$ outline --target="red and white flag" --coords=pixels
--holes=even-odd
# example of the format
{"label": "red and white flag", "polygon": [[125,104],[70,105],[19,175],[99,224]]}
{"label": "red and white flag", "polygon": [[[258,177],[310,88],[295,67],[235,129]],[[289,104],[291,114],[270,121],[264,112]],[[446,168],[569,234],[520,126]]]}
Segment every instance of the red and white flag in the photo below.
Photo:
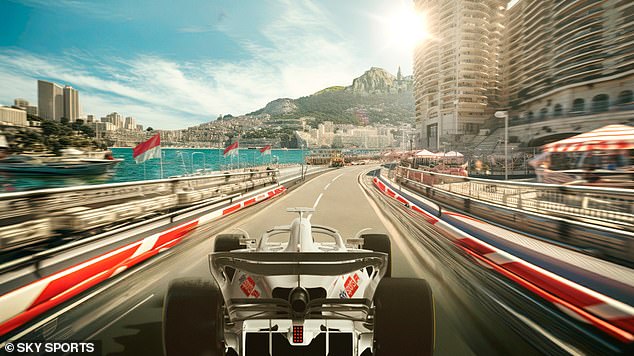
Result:
{"label": "red and white flag", "polygon": [[238,141],[236,141],[224,149],[223,155],[226,157],[228,155],[233,155],[238,153],[239,144]]}
{"label": "red and white flag", "polygon": [[271,145],[266,145],[259,150],[262,155],[270,155],[271,153]]}
{"label": "red and white flag", "polygon": [[157,133],[148,140],[139,144],[133,148],[133,157],[137,164],[153,158],[161,158],[160,133]]}

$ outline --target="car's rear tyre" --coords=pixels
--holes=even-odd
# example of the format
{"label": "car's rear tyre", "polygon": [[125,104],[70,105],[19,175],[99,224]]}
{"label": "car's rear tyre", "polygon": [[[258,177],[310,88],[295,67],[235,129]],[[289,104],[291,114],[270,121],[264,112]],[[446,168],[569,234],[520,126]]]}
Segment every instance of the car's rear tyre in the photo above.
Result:
{"label": "car's rear tyre", "polygon": [[391,277],[392,262],[391,249],[391,243],[388,235],[384,234],[364,234],[360,236],[364,241],[363,244],[363,249],[371,250],[373,251],[385,253],[388,255],[388,263],[384,277]]}
{"label": "car's rear tyre", "polygon": [[428,283],[423,279],[403,278],[384,278],[379,283],[374,296],[375,313],[374,318],[374,356],[380,356],[402,354],[425,356],[433,355],[435,339],[435,318],[434,303],[431,289]]}
{"label": "car's rear tyre", "polygon": [[214,252],[227,252],[233,250],[244,248],[245,246],[240,244],[240,239],[244,236],[241,234],[220,234],[215,237],[214,243]]}
{"label": "car's rear tyre", "polygon": [[223,302],[221,293],[214,281],[179,279],[170,283],[164,302],[163,315],[163,337],[165,356],[190,355],[206,355],[213,356],[224,355],[225,349],[223,340],[224,328]]}

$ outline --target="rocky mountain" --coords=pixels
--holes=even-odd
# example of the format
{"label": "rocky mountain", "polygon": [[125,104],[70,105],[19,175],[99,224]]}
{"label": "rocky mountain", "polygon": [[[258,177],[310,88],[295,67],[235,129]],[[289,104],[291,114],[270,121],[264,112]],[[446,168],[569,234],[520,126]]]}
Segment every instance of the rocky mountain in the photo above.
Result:
{"label": "rocky mountain", "polygon": [[296,111],[297,107],[292,99],[288,98],[281,98],[270,102],[262,109],[262,113],[268,114],[273,116],[274,115],[282,115],[292,113]]}
{"label": "rocky mountain", "polygon": [[411,77],[402,77],[399,66],[397,76],[395,76],[383,69],[377,67],[373,67],[361,76],[353,80],[352,86],[346,88],[346,89],[358,94],[383,94],[396,93],[406,91],[411,91],[413,82]]}
{"label": "rocky mountain", "polygon": [[354,79],[352,85],[349,89],[356,93],[389,93],[391,89],[393,89],[395,85],[396,77],[383,69],[376,67],[372,67],[372,68],[359,77]]}
{"label": "rocky mountain", "polygon": [[311,95],[294,99],[283,98],[274,100],[261,109],[248,115],[269,114],[273,122],[292,119],[309,118],[308,122],[314,126],[324,121],[331,121],[335,123],[361,124],[372,123],[398,124],[404,122],[414,122],[414,102],[411,76],[407,77],[401,76],[400,69],[396,77],[382,68],[372,67],[361,76],[354,79],[352,85],[347,87],[335,86],[326,88]]}

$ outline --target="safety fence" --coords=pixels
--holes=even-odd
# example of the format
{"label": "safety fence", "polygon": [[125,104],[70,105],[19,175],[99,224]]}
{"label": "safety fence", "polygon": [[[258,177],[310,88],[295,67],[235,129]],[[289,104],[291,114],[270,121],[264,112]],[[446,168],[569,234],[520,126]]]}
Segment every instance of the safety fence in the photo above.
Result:
{"label": "safety fence", "polygon": [[232,194],[245,192],[278,182],[279,170],[255,170],[246,172],[232,172],[158,180],[49,189],[26,192],[0,194],[0,250],[15,248],[39,242],[46,239],[98,229],[153,216],[157,214],[171,211]]}
{"label": "safety fence", "polygon": [[624,189],[577,187],[533,183],[490,180],[433,173],[401,167],[391,170],[384,170],[385,176],[404,186],[445,206],[535,237],[559,242],[578,251],[632,267],[632,257],[634,253],[634,216],[632,211],[634,204],[634,192]]}
{"label": "safety fence", "polygon": [[467,219],[474,219],[458,213],[446,211],[421,197],[405,195],[394,182],[382,176],[373,178],[373,184],[384,194],[402,204],[404,208],[418,212],[435,229],[450,240],[467,254],[480,263],[535,294],[577,320],[594,327],[618,341],[631,346],[634,341],[634,309],[629,305],[555,274],[520,257],[487,243],[476,234],[466,233],[449,222],[448,217],[460,217]]}
{"label": "safety fence", "polygon": [[487,202],[511,208],[583,221],[629,231],[634,231],[634,190],[626,189],[560,185],[494,180],[464,177],[430,172],[403,167],[399,167],[394,171],[389,172],[399,180],[423,184],[436,190],[450,193],[470,199]]}

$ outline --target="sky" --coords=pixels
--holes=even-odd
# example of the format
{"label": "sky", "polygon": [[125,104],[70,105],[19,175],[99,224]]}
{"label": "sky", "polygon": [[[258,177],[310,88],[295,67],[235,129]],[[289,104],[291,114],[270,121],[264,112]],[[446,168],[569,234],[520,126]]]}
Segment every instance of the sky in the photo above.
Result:
{"label": "sky", "polygon": [[404,75],[412,74],[412,44],[404,40],[407,29],[399,19],[400,14],[411,7],[411,1],[389,0],[211,0],[202,1],[125,0],[0,0],[0,105],[13,105],[13,98],[24,98],[37,105],[37,79],[51,80],[61,85],[71,85],[79,90],[82,113],[101,117],[114,111],[136,118],[138,123],[158,129],[178,129],[210,121],[222,114],[240,115],[257,110],[276,98],[305,96],[332,85],[348,85],[372,66],[382,67],[395,75],[399,64]]}

